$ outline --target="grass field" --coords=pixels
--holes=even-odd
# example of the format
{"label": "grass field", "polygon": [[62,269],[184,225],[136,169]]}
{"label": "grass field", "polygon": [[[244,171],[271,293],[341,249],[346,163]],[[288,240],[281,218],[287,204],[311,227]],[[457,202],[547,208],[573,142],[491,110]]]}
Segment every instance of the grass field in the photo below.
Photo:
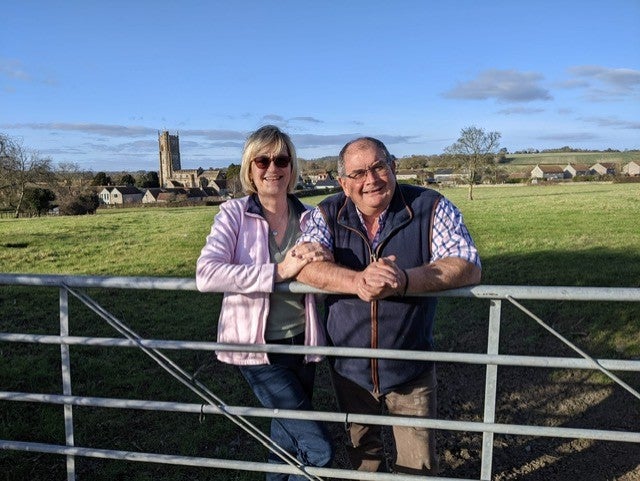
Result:
{"label": "grass field", "polygon": [[[522,285],[640,287],[640,184],[569,184],[549,186],[478,187],[473,201],[466,200],[466,188],[446,189],[442,192],[460,208],[483,257],[483,284]],[[99,210],[95,216],[0,219],[0,273],[193,277],[196,261],[217,209],[216,207]],[[210,415],[202,422],[190,415],[75,408],[76,445],[104,448],[263,461],[265,453],[231,424]],[[186,292],[121,291],[93,289],[88,293],[144,337],[157,339],[214,341],[220,296]],[[73,347],[72,370],[75,395],[199,402],[198,398],[178,385],[136,350]],[[595,357],[640,358],[640,306],[617,304],[531,302],[527,306]],[[0,386],[6,391],[61,392],[59,347],[3,343],[0,347]],[[57,334],[58,290],[0,286],[0,331]],[[482,353],[486,345],[487,301],[463,299],[441,299],[436,328],[438,350]],[[263,476],[233,472],[76,458],[78,479],[179,480],[254,480]],[[0,410],[0,439],[64,443],[62,411],[59,407],[2,402]],[[258,405],[235,370],[215,362],[209,353],[192,352],[170,354],[186,370],[195,373],[231,405]],[[501,352],[553,355],[570,355],[531,322],[515,311],[507,311],[501,335]],[[59,456],[0,451],[0,471],[6,479],[48,480],[65,478],[64,460]],[[116,332],[72,299],[71,335],[116,337]],[[458,401],[446,387],[441,398],[443,417],[455,420],[469,415],[483,400]],[[315,405],[322,410],[336,410],[325,375],[319,377]],[[638,388],[638,375],[624,377]],[[321,198],[304,198],[307,203],[316,204]],[[604,387],[609,383],[596,377]]]}
{"label": "grass field", "polygon": [[[591,285],[596,286],[640,286],[639,268],[630,262],[640,251],[640,230],[637,225],[640,208],[640,186],[636,184],[594,184],[590,183],[545,186],[477,187],[474,201],[466,200],[466,188],[451,188],[442,190],[460,208],[481,252],[485,267],[483,282],[491,284]],[[186,208],[100,209],[95,216],[69,217],[47,217],[28,219],[0,219],[0,268],[1,272],[190,277],[194,275],[195,263],[218,207],[192,207]],[[315,205],[322,197],[305,198],[305,202]]]}

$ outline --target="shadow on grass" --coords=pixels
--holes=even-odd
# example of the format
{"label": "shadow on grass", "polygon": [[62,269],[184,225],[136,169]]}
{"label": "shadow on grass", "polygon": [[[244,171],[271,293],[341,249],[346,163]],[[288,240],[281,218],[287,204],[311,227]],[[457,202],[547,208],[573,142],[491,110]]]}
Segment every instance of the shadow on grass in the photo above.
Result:
{"label": "shadow on grass", "polygon": [[[593,372],[499,367],[497,422],[640,432],[640,402],[620,387]],[[260,461],[267,457],[265,451],[220,417],[209,416],[203,424],[195,416],[122,412],[113,415],[86,408],[78,411],[78,445]],[[493,480],[638,480],[640,448],[637,444],[515,436],[495,436]],[[634,287],[640,286],[640,254],[586,248],[573,253],[545,252],[484,258],[483,285],[522,285]],[[95,291],[91,295],[145,338],[214,341],[220,296],[187,292]],[[640,357],[640,305],[628,303],[594,303],[526,301],[526,306],[593,357],[631,359]],[[94,350],[72,346],[74,394],[194,402],[174,380],[147,361],[142,354],[130,349]],[[0,379],[3,390],[34,392],[60,392],[58,347],[38,348],[27,345],[1,345],[0,350]],[[488,300],[443,298],[440,302],[436,324],[437,350],[456,352],[485,352],[489,304]],[[3,332],[57,333],[57,289],[2,287],[0,291],[0,316]],[[439,364],[439,416],[446,420],[482,420],[485,366]],[[64,444],[60,408],[4,402],[0,404],[0,438]],[[126,474],[127,479],[262,479],[262,475],[83,459],[77,463],[79,472],[93,479],[115,479]],[[503,302],[500,353],[576,357],[570,349],[516,309]],[[236,369],[213,360],[213,353],[170,353],[171,357],[217,392],[231,405],[258,405]],[[438,432],[442,476],[479,478],[481,433]],[[64,457],[4,452],[0,454],[0,470],[11,479],[45,480],[64,477]],[[116,336],[111,328],[71,300],[72,335]],[[318,376],[315,407],[320,410],[336,411],[327,376]],[[622,373],[624,380],[640,389],[640,373]],[[336,442],[344,441],[342,426],[330,426]],[[338,449],[337,467],[346,467]]]}
{"label": "shadow on grass", "polygon": [[[588,370],[533,369],[500,366],[495,421],[502,423],[640,432],[640,400],[601,374]],[[494,443],[493,481],[516,480],[539,481],[575,479],[590,481],[615,479],[628,481],[640,479],[640,444],[628,443],[501,435],[496,435]],[[575,253],[539,252],[528,255],[495,256],[483,259],[483,285],[640,287],[640,255],[633,253],[588,248]],[[521,301],[524,305],[570,341],[595,358],[640,359],[640,303],[556,301]],[[444,298],[440,300],[436,326],[437,350],[457,352],[486,352],[489,301]],[[440,363],[439,368],[439,416],[444,419],[482,421],[483,409],[485,367]],[[581,357],[577,353],[506,301],[502,301],[500,353],[540,356]],[[481,433],[438,432],[443,477],[480,477]],[[636,390],[640,390],[640,373],[618,372],[619,376]]]}

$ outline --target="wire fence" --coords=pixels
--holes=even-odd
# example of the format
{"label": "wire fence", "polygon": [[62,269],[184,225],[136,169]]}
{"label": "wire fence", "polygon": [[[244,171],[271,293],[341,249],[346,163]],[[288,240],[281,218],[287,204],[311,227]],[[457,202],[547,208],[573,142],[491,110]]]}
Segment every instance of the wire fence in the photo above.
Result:
{"label": "wire fence", "polygon": [[[345,469],[315,468],[301,465],[276,445],[246,417],[310,419],[332,423],[354,422],[386,426],[413,426],[444,430],[482,433],[480,481],[491,481],[494,452],[494,435],[501,434],[640,443],[640,432],[496,423],[496,409],[499,366],[514,366],[596,370],[607,376],[621,388],[627,391],[631,402],[640,402],[640,393],[613,372],[640,372],[640,360],[594,359],[561,335],[518,301],[526,300],[612,302],[640,302],[640,288],[622,288],[507,286],[478,286],[431,294],[440,297],[463,297],[489,300],[487,353],[401,351],[374,349],[272,345],[244,345],[189,341],[172,341],[143,338],[80,289],[92,288],[196,291],[194,279],[174,278],[70,276],[0,274],[0,285],[55,287],[59,289],[60,335],[0,332],[0,342],[60,345],[63,394],[0,391],[0,401],[39,403],[64,406],[65,446],[19,440],[0,440],[0,449],[65,455],[68,481],[76,480],[75,457],[82,456],[96,458],[215,468],[242,471],[283,472],[315,480],[328,478],[402,481],[420,478],[412,475],[355,472]],[[389,416],[378,416],[316,411],[289,411],[226,405],[218,396],[175,363],[160,350],[233,351],[309,354],[371,358],[403,359],[486,365],[483,422]],[[74,442],[73,406],[207,414],[224,416],[280,457],[286,464],[277,464],[79,447]],[[72,395],[71,372],[71,346],[132,347],[138,348],[203,400],[201,404],[79,396]],[[576,357],[551,357],[499,354],[502,307],[504,301],[514,306],[576,352]],[[122,338],[71,336],[69,330],[69,296],[76,298],[120,333]],[[278,285],[278,290],[300,293],[320,291],[298,283]]]}

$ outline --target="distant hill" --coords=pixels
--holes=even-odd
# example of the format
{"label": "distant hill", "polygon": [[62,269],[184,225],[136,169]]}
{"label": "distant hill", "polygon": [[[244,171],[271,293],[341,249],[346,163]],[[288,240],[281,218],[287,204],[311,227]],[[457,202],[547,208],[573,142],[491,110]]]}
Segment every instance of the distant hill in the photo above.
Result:
{"label": "distant hill", "polygon": [[528,165],[545,164],[559,165],[563,166],[569,163],[592,165],[599,162],[607,162],[625,164],[631,161],[640,161],[640,151],[613,152],[577,152],[547,153],[507,154],[505,165],[522,166]]}

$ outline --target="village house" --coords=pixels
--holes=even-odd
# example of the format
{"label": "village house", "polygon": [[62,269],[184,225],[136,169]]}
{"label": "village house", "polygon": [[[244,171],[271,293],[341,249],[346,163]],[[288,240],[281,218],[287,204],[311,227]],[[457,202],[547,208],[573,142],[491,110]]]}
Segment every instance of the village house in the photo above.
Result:
{"label": "village house", "polygon": [[158,196],[164,189],[160,188],[147,188],[142,199],[142,203],[153,203],[157,202]]}
{"label": "village house", "polygon": [[310,187],[313,188],[323,190],[335,189],[340,187],[338,182],[330,171],[324,171],[322,172],[317,172],[307,175],[308,182],[304,183],[301,177],[299,179],[299,184],[306,185],[311,184]]}
{"label": "village house", "polygon": [[569,163],[566,167],[564,167],[565,178],[572,178],[582,176],[586,176],[591,174],[591,170],[589,166],[584,164],[573,164]]}
{"label": "village house", "polygon": [[162,203],[163,202],[188,201],[193,201],[197,202],[202,201],[206,198],[216,196],[216,191],[212,189],[208,192],[206,190],[197,188],[162,188],[156,197],[156,202]]}
{"label": "village house", "polygon": [[433,180],[437,183],[453,184],[457,181],[464,180],[464,175],[459,173],[455,173],[454,169],[448,168],[443,168],[441,169],[436,169],[433,175]]}
{"label": "village house", "polygon": [[418,175],[417,171],[411,170],[399,170],[396,172],[396,176],[397,180],[416,180],[418,179]]}
{"label": "village house", "polygon": [[226,180],[223,176],[222,171],[213,169],[205,170],[199,168],[197,169],[184,169],[173,172],[173,178],[168,179],[165,183],[165,187],[170,188],[188,188],[207,187],[215,190],[218,195],[224,195],[226,188]]}
{"label": "village house", "polygon": [[314,184],[320,181],[323,181],[329,179],[333,179],[333,177],[330,172],[320,172],[312,173],[307,175],[308,179]]}
{"label": "village house", "polygon": [[133,186],[109,186],[103,188],[98,195],[101,203],[105,205],[121,205],[141,202],[144,195],[139,189]]}
{"label": "village house", "polygon": [[640,162],[632,161],[631,161],[623,167],[623,173],[630,176],[636,176],[640,175]]}
{"label": "village house", "polygon": [[528,171],[513,171],[515,172],[510,172],[507,176],[507,181],[514,183],[517,182],[523,182],[529,179],[530,177],[530,172]]}
{"label": "village house", "polygon": [[532,170],[530,175],[532,179],[555,180],[560,180],[564,179],[564,170],[562,167],[555,165],[536,165]]}
{"label": "village house", "polygon": [[616,164],[612,163],[596,163],[591,167],[591,171],[596,174],[601,175],[616,175],[617,168]]}
{"label": "village house", "polygon": [[313,188],[323,190],[331,189],[335,189],[340,187],[340,186],[337,180],[330,178],[324,178],[326,179],[316,181]]}

